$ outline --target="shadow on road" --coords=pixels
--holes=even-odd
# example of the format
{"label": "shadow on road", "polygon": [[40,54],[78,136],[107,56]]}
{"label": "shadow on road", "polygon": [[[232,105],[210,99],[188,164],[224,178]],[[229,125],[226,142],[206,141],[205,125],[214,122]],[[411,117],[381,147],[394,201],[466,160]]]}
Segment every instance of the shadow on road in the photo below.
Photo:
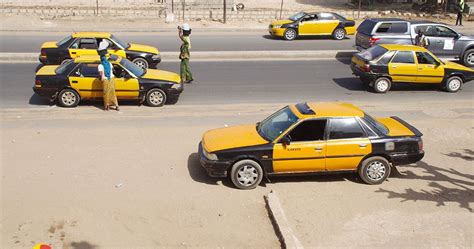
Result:
{"label": "shadow on road", "polygon": [[[410,170],[396,174],[392,174],[392,178],[397,178],[415,180],[423,180],[428,181],[428,185],[429,189],[424,189],[419,191],[409,188],[399,192],[381,188],[375,192],[388,194],[388,199],[400,199],[401,202],[411,201],[415,202],[420,201],[434,202],[437,206],[445,206],[445,204],[450,202],[459,204],[459,207],[467,210],[473,213],[473,209],[469,205],[474,202],[474,175],[462,173],[452,168],[448,169],[437,167],[421,161],[413,165],[405,167],[414,167],[424,169],[423,175],[418,175]],[[443,183],[453,185],[456,187],[447,187],[442,185]]]}
{"label": "shadow on road", "polygon": [[52,102],[45,98],[43,98],[36,94],[33,94],[30,98],[28,103],[31,105],[46,105],[50,106],[54,105],[54,102]]}
{"label": "shadow on road", "polygon": [[198,153],[193,153],[189,155],[187,164],[189,173],[192,179],[197,182],[212,185],[216,185],[221,181],[223,185],[229,187],[234,188],[234,186],[229,182],[228,178],[216,178],[208,176],[205,170],[201,165],[200,163],[200,159]]}
{"label": "shadow on road", "polygon": [[362,183],[358,177],[357,173],[339,173],[335,174],[327,173],[318,173],[307,175],[297,175],[279,176],[275,176],[270,178],[270,182],[273,183],[299,182],[333,182],[348,181],[356,183]]}
{"label": "shadow on road", "polygon": [[[321,36],[316,35],[314,36],[299,36],[294,40],[332,40],[330,41],[338,42],[338,40],[334,40],[332,37],[333,36],[325,36],[319,35]],[[274,36],[267,34],[266,35],[262,35],[263,38],[270,40],[278,40],[286,42],[292,42],[290,41],[285,40],[281,37]],[[347,40],[351,38],[347,37],[342,40]]]}
{"label": "shadow on road", "polygon": [[452,152],[448,154],[445,154],[445,155],[450,157],[459,158],[463,159],[467,161],[474,161],[474,151],[469,149],[464,149],[464,152],[462,153],[456,152]]}
{"label": "shadow on road", "polygon": [[[407,93],[411,92],[422,91],[439,91],[439,85],[435,84],[417,84],[401,83],[392,84],[389,92],[401,92],[406,91]],[[340,86],[348,90],[353,91],[373,91],[367,87],[360,79],[354,76],[355,77],[333,78],[333,81]]]}
{"label": "shadow on road", "polygon": [[361,82],[358,78],[354,77],[345,77],[343,78],[333,78],[333,81],[341,87],[351,91],[367,91],[367,88],[365,84]]}
{"label": "shadow on road", "polygon": [[82,242],[72,242],[70,245],[72,249],[94,249],[99,248],[95,245],[91,244],[90,243],[85,241],[80,241]]}

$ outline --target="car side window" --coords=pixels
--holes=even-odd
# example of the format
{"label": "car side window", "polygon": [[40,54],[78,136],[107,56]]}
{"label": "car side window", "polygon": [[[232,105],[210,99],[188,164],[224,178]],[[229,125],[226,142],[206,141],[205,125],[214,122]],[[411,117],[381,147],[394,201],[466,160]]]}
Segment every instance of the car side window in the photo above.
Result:
{"label": "car side window", "polygon": [[376,33],[406,33],[408,29],[408,27],[407,23],[401,22],[403,23],[394,22],[396,23],[383,23],[377,28]]}
{"label": "car side window", "polygon": [[436,59],[432,58],[434,57],[429,54],[430,53],[424,52],[416,52],[416,56],[417,58],[418,64],[437,64],[437,63]]}
{"label": "car side window", "polygon": [[415,27],[415,29],[414,30],[416,35],[421,30],[425,36],[436,36],[435,31],[435,27],[432,25],[422,25]]}
{"label": "car side window", "polygon": [[330,119],[329,126],[329,139],[340,139],[359,138],[366,137],[366,135],[362,128],[358,122],[355,118],[336,118],[334,119]]}
{"label": "car side window", "polygon": [[441,37],[456,37],[457,35],[457,33],[450,29],[446,27],[442,26],[435,26],[435,28],[436,36]]}
{"label": "car side window", "polygon": [[80,41],[79,45],[79,49],[98,49],[97,40],[93,38],[81,38]]}
{"label": "car side window", "polygon": [[291,141],[295,142],[302,141],[300,142],[307,141],[315,141],[324,140],[324,137],[327,120],[323,119],[325,120],[313,120],[303,121],[288,134]]}
{"label": "car side window", "polygon": [[318,20],[334,20],[335,18],[333,14],[329,13],[320,13],[318,16]]}
{"label": "car side window", "polygon": [[393,58],[391,62],[392,63],[399,63],[414,64],[414,60],[413,53],[410,51],[399,51]]}
{"label": "car side window", "polygon": [[80,70],[81,77],[88,77],[97,78],[99,77],[98,66],[100,64],[95,64],[90,63],[92,64],[82,64]]}
{"label": "car side window", "polygon": [[305,22],[317,20],[317,16],[314,14],[310,14],[306,16],[302,19],[302,22]]}

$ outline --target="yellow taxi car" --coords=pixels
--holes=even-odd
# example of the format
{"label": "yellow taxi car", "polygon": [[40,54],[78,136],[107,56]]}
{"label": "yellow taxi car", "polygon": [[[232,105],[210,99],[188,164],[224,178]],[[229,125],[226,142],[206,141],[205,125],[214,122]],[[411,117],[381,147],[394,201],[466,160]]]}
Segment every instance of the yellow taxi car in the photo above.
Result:
{"label": "yellow taxi car", "polygon": [[351,103],[302,103],[287,106],[276,112],[261,122],[253,124],[222,128],[209,131],[205,133],[199,146],[200,162],[210,176],[223,177],[229,176],[235,186],[241,189],[248,189],[255,188],[265,176],[325,172],[357,172],[366,184],[380,184],[390,175],[391,167],[396,165],[413,163],[422,159],[424,155],[422,138],[422,133],[398,117],[373,118]]}
{"label": "yellow taxi car", "polygon": [[348,35],[353,35],[355,32],[355,21],[344,17],[335,13],[325,12],[313,12],[309,13],[303,12],[299,12],[287,19],[283,20],[276,20],[271,22],[268,29],[270,35],[283,38],[286,40],[293,40],[300,36],[330,35],[337,40],[342,40]]}
{"label": "yellow taxi car", "polygon": [[437,84],[449,92],[455,92],[459,91],[464,83],[474,79],[474,70],[459,64],[448,61],[442,61],[425,48],[412,45],[383,44],[374,46],[353,56],[351,66],[352,72],[377,93],[385,93],[389,91],[393,83]]}
{"label": "yellow taxi car", "polygon": [[128,59],[133,62],[138,66],[142,68],[156,68],[157,64],[161,61],[161,56],[159,51],[156,47],[125,42],[112,34],[104,32],[76,32],[57,42],[46,42],[41,45],[41,53],[39,57],[40,62],[44,64],[54,64],[56,65],[83,55],[97,55],[98,44],[105,39],[109,42],[108,52]]}
{"label": "yellow taxi car", "polygon": [[[100,60],[99,56],[93,56],[82,56],[59,65],[44,65],[37,72],[33,89],[35,93],[52,101],[56,100],[60,106],[67,107],[76,107],[81,100],[90,99],[101,99],[103,96],[103,90],[102,83],[99,79],[98,65],[100,64]],[[154,107],[162,106],[166,103],[176,103],[183,90],[183,86],[179,75],[175,73],[156,69],[144,69],[139,67],[127,59],[112,54],[108,59],[113,66],[113,70],[116,95],[119,100],[138,100]]]}

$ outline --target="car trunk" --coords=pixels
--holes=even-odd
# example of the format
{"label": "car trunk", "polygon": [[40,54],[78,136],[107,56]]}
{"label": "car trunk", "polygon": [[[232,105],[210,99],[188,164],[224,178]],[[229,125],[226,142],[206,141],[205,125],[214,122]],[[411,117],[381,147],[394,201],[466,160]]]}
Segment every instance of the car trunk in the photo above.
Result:
{"label": "car trunk", "polygon": [[361,49],[366,49],[370,47],[369,40],[370,36],[360,32],[357,32],[355,40],[356,40],[356,46],[360,48]]}
{"label": "car trunk", "polygon": [[384,118],[377,118],[377,121],[383,124],[389,131],[389,136],[414,136],[421,137],[423,134],[417,129],[409,124],[405,121],[398,117],[394,116],[390,117]]}

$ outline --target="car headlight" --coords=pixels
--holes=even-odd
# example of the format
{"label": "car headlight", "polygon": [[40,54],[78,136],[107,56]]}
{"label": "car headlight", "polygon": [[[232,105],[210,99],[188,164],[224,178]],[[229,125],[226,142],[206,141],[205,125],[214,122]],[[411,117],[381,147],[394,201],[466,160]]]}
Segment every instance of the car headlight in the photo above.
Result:
{"label": "car headlight", "polygon": [[209,160],[213,161],[217,161],[218,159],[217,155],[212,153],[209,153],[205,150],[203,150],[205,157]]}
{"label": "car headlight", "polygon": [[281,28],[282,25],[274,25],[273,28]]}
{"label": "car headlight", "polygon": [[170,87],[173,89],[178,89],[182,88],[183,85],[179,83],[175,83],[177,84],[174,84]]}
{"label": "car headlight", "polygon": [[159,54],[154,54],[156,55],[152,55],[152,59],[155,60],[162,58],[161,57],[161,55]]}

